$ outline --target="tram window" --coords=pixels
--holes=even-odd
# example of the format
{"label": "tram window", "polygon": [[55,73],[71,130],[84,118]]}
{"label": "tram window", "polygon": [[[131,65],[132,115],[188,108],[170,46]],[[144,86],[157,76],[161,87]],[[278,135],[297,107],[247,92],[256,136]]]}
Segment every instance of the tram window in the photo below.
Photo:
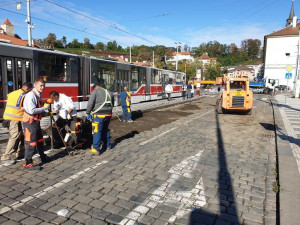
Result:
{"label": "tram window", "polygon": [[27,82],[31,82],[31,65],[30,61],[25,61],[25,65],[26,75],[26,80]]}
{"label": "tram window", "polygon": [[182,84],[184,75],[179,73],[177,74],[176,75],[176,84]]}
{"label": "tram window", "polygon": [[12,65],[12,61],[11,59],[7,59],[6,61],[6,65],[7,79],[8,93],[12,92],[14,90],[13,87],[13,76]]}
{"label": "tram window", "polygon": [[[93,80],[97,80],[103,87],[111,91],[117,91],[116,89],[117,87],[115,86],[116,82],[115,77],[115,64],[107,62],[104,62],[96,60],[92,60],[91,67],[91,72],[92,70],[91,77],[91,82],[93,82]],[[92,76],[94,72],[96,74],[96,78]]]}
{"label": "tram window", "polygon": [[161,71],[157,70],[153,70],[153,83],[156,84],[160,84],[161,82]]}
{"label": "tram window", "polygon": [[45,81],[60,82],[77,82],[78,80],[78,71],[77,66],[74,59],[66,56],[55,55],[49,54],[45,54],[41,53],[43,54],[39,54],[39,76],[43,78]]}
{"label": "tram window", "polygon": [[130,89],[131,91],[135,91],[138,90],[139,87],[146,82],[145,79],[145,72],[144,68],[136,67],[132,67],[131,74],[131,85]]}
{"label": "tram window", "polygon": [[17,68],[16,73],[17,85],[17,89],[20,89],[22,86],[22,62],[21,60],[17,60]]}

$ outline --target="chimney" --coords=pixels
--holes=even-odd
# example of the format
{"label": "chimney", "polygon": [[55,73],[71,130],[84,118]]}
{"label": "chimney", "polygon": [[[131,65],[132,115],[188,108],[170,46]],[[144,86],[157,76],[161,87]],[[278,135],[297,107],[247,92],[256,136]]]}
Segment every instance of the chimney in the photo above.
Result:
{"label": "chimney", "polygon": [[296,27],[297,23],[297,16],[294,16],[293,18],[292,27]]}

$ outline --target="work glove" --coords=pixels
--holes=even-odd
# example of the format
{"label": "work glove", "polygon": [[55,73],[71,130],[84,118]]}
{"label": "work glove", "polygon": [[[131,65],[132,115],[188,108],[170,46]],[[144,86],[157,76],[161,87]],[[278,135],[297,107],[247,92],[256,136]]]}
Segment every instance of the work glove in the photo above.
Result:
{"label": "work glove", "polygon": [[50,104],[46,103],[45,103],[43,107],[45,111],[48,111],[50,108]]}
{"label": "work glove", "polygon": [[91,121],[92,119],[92,115],[88,114],[86,118],[87,120]]}
{"label": "work glove", "polygon": [[72,118],[70,114],[67,114],[67,119],[69,120],[73,119]]}
{"label": "work glove", "polygon": [[46,115],[49,116],[53,116],[53,112],[47,112]]}

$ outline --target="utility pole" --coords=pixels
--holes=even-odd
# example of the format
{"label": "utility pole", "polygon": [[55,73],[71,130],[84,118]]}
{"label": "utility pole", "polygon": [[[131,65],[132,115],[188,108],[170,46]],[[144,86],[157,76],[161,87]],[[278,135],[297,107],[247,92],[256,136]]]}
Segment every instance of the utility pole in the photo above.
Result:
{"label": "utility pole", "polygon": [[154,56],[154,50],[153,52],[153,66],[151,67],[155,67],[154,64],[155,61]]}
{"label": "utility pole", "polygon": [[27,19],[24,21],[27,22],[28,26],[28,46],[31,47],[32,45],[32,33],[31,31],[32,27],[31,22],[30,7],[30,0],[27,0]]}
{"label": "utility pole", "polygon": [[300,30],[299,28],[298,43],[298,49],[297,54],[296,71],[294,81],[294,90],[295,98],[299,98],[299,90],[300,92],[299,87],[299,62],[300,46]]}
{"label": "utility pole", "polygon": [[131,46],[129,47],[130,53],[130,64],[132,62],[131,53]]}

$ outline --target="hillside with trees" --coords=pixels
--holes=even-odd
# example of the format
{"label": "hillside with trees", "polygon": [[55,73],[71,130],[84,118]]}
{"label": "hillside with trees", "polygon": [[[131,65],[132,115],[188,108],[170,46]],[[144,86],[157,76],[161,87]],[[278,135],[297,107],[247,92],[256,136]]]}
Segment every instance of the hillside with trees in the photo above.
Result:
{"label": "hillside with trees", "polygon": [[[191,63],[184,61],[178,62],[178,70],[187,73],[187,78],[195,76],[197,68],[202,70],[202,75],[207,79],[214,79],[218,76],[227,71],[227,67],[231,66],[255,64],[262,61],[262,52],[261,41],[257,39],[244,39],[238,47],[235,43],[229,45],[220,43],[217,41],[211,41],[206,43],[202,43],[197,47],[179,46],[179,51],[192,51],[195,61]],[[106,43],[99,42],[92,44],[88,38],[84,38],[83,42],[80,42],[77,38],[67,43],[67,39],[64,35],[59,41],[54,33],[49,33],[47,37],[43,39],[39,39],[38,42],[43,48],[50,49],[54,49],[79,55],[84,54],[99,57],[104,57],[98,52],[117,53],[128,55],[130,51],[129,47],[124,48],[115,41],[110,41]],[[133,61],[142,61],[153,62],[153,50],[154,52],[154,58],[155,66],[162,69],[165,65],[161,58],[166,55],[167,59],[171,57],[172,53],[177,51],[175,47],[168,47],[161,45],[151,46],[142,45],[138,46],[135,45],[131,47],[131,52]],[[208,65],[204,67],[201,62],[197,61],[197,57],[201,56],[204,53],[208,53],[209,57],[213,58],[217,58],[217,63],[214,65]],[[168,63],[167,66],[170,69],[175,70],[175,64]]]}

